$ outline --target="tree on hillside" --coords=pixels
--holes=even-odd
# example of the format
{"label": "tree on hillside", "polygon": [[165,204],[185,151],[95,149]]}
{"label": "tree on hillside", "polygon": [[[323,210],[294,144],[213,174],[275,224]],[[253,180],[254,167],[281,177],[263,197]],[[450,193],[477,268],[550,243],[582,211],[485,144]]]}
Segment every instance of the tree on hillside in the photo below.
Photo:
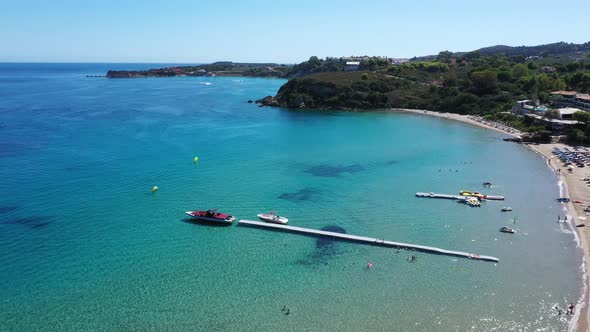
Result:
{"label": "tree on hillside", "polygon": [[443,78],[443,86],[447,88],[457,86],[458,82],[458,80],[456,74],[452,73],[450,73],[450,74]]}
{"label": "tree on hillside", "polygon": [[521,89],[528,94],[530,99],[537,99],[539,98],[538,94],[544,92],[548,90],[554,90],[552,89],[548,89],[544,86],[548,83],[546,82],[540,83],[540,81],[544,81],[540,74],[528,77],[523,78],[518,82],[521,83]]}
{"label": "tree on hillside", "polygon": [[529,61],[531,62],[528,62],[527,67],[529,70],[533,70],[538,69],[537,63],[536,65],[533,61]]}
{"label": "tree on hillside", "polygon": [[518,79],[528,75],[528,67],[523,64],[516,64],[512,69],[512,76],[516,79]]}
{"label": "tree on hillside", "polygon": [[445,51],[440,51],[437,57],[437,61],[449,63],[451,59],[453,53],[447,50]]}
{"label": "tree on hillside", "polygon": [[586,141],[587,138],[584,133],[581,129],[575,128],[568,134],[568,140],[576,142],[582,142]]}
{"label": "tree on hillside", "polygon": [[473,72],[470,77],[471,82],[473,83],[474,93],[481,96],[481,95],[495,92],[497,88],[497,83],[498,81],[496,72],[492,70],[482,70],[484,71]]}
{"label": "tree on hillside", "polygon": [[578,111],[580,112],[575,112],[573,115],[573,119],[582,123],[586,124],[590,124],[590,113],[582,111]]}
{"label": "tree on hillside", "polygon": [[463,56],[463,58],[469,61],[474,60],[481,58],[481,53],[478,51],[473,51],[471,52],[465,53]]}
{"label": "tree on hillside", "polygon": [[362,65],[364,69],[370,70],[374,70],[377,66],[377,62],[373,58],[369,58],[368,60],[362,62]]}
{"label": "tree on hillside", "polygon": [[560,115],[559,111],[555,110],[548,110],[544,112],[543,117],[547,118],[548,119],[559,119]]}
{"label": "tree on hillside", "polygon": [[515,55],[510,57],[510,60],[516,63],[524,63],[526,58],[524,55]]}
{"label": "tree on hillside", "polygon": [[319,65],[321,61],[317,56],[311,56],[308,61],[311,65]]}
{"label": "tree on hillside", "polygon": [[498,75],[498,79],[503,82],[508,82],[512,80],[512,72],[509,70],[502,70],[496,75]]}
{"label": "tree on hillside", "polygon": [[568,88],[573,89],[571,90],[576,90],[583,93],[590,92],[590,73],[584,73],[579,71],[572,75],[567,77],[566,78],[568,84]]}
{"label": "tree on hillside", "polygon": [[580,63],[576,62],[571,62],[566,65],[567,70],[571,72],[574,72],[582,67]]}
{"label": "tree on hillside", "polygon": [[556,79],[545,74],[541,74],[536,76],[536,80],[537,90],[539,92],[543,92],[559,90],[563,90],[565,87],[565,82],[564,82],[558,78]]}
{"label": "tree on hillside", "polygon": [[488,61],[492,66],[497,68],[502,66],[502,65],[506,64],[508,60],[505,54],[501,53],[497,54],[495,54],[489,57]]}

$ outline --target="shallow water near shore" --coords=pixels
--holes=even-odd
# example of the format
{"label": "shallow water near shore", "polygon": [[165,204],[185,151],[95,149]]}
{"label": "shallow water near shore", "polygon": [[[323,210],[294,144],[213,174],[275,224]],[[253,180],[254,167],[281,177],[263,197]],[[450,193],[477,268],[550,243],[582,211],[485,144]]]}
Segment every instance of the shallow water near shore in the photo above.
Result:
{"label": "shallow water near shore", "polygon": [[[5,330],[255,330],[259,331],[342,330],[460,331],[529,330],[564,331],[568,325],[567,316],[557,316],[555,305],[563,307],[579,298],[581,257],[570,230],[555,221],[563,208],[553,200],[559,195],[557,179],[540,156],[520,145],[501,141],[502,134],[448,120],[398,113],[306,112],[258,107],[245,101],[276,93],[284,80],[247,78],[189,78],[111,79],[91,77],[115,68],[150,68],[154,65],[64,64],[0,64],[0,192],[0,321]],[[239,226],[221,227],[184,222],[184,210],[213,208],[255,221],[256,214],[273,210],[288,217],[290,225],[329,230],[495,256],[501,261],[497,264],[334,241]],[[506,202],[484,202],[481,208],[471,208],[453,201],[415,198],[416,191],[454,194],[463,189],[507,196]],[[498,233],[503,225],[517,229],[514,235]],[[495,183],[492,189],[481,188],[484,180]],[[512,206],[514,212],[500,213],[501,206]],[[418,257],[415,263],[405,261],[411,254]],[[155,184],[161,189],[153,195],[150,190]]]}

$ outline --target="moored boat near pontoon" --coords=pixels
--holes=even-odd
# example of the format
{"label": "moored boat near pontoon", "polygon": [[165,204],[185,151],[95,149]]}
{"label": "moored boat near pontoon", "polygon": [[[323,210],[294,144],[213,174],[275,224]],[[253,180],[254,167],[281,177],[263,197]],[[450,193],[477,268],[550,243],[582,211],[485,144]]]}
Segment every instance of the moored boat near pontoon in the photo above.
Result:
{"label": "moored boat near pontoon", "polygon": [[230,224],[237,219],[233,216],[225,213],[220,213],[216,211],[218,210],[212,209],[202,211],[186,211],[185,213],[193,219],[198,220],[216,222]]}
{"label": "moored boat near pontoon", "polygon": [[458,193],[463,196],[469,196],[476,197],[480,199],[485,199],[486,195],[482,194],[478,192],[465,190],[462,190]]}
{"label": "moored boat near pontoon", "polygon": [[476,197],[481,200],[504,200],[504,196],[500,196],[488,195],[484,194],[474,191],[465,190],[461,190],[459,193],[463,196],[471,196]]}
{"label": "moored boat near pontoon", "polygon": [[281,224],[287,224],[288,222],[288,218],[277,215],[273,212],[271,212],[267,214],[258,214],[257,217],[262,220],[267,222]]}

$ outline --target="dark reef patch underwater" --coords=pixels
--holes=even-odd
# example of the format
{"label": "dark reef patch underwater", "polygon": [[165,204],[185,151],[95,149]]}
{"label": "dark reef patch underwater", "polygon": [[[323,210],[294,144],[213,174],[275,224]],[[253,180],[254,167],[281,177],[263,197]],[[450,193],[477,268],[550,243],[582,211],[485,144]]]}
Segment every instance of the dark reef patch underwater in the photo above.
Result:
{"label": "dark reef patch underwater", "polygon": [[308,187],[292,193],[284,193],[278,196],[278,198],[288,200],[294,202],[306,201],[310,200],[315,199],[320,195],[321,191],[321,190],[313,188]]}
{"label": "dark reef patch underwater", "polygon": [[0,214],[4,214],[12,212],[17,210],[19,208],[15,206],[0,206]]}
{"label": "dark reef patch underwater", "polygon": [[17,217],[4,220],[0,221],[0,224],[20,225],[28,227],[32,229],[39,229],[47,227],[51,223],[53,222],[53,217],[47,216],[32,216],[28,217]]}
{"label": "dark reef patch underwater", "polygon": [[[305,256],[305,258],[298,260],[297,264],[309,266],[326,265],[328,264],[328,259],[338,254],[339,254],[338,248],[335,243],[334,239],[330,237],[318,237],[316,241],[315,250],[314,252]],[[322,227],[321,230],[326,231],[340,233],[345,234],[347,233],[345,229],[339,226],[335,225],[327,225],[329,226]]]}
{"label": "dark reef patch underwater", "polygon": [[343,173],[347,173],[351,174],[363,171],[366,169],[364,167],[358,164],[352,164],[350,165],[320,165],[311,167],[303,172],[310,174],[314,176],[323,177],[339,177]]}

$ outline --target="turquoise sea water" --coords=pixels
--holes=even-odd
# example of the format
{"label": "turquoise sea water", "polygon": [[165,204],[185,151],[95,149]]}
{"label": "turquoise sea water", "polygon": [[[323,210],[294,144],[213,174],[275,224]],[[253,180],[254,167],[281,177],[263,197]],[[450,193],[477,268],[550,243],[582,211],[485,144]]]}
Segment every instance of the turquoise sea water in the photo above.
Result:
{"label": "turquoise sea water", "polygon": [[[541,158],[521,145],[503,142],[499,134],[452,121],[398,113],[307,112],[258,107],[245,101],[275,93],[284,80],[245,78],[174,78],[126,79],[86,78],[113,68],[150,68],[156,65],[68,64],[0,64],[0,249],[0,320],[3,330],[87,330],[318,331],[322,330],[431,331],[564,331],[569,321],[551,309],[579,299],[581,259],[569,227],[555,223],[561,208],[553,199],[559,195],[557,180]],[[498,264],[325,240],[240,226],[220,227],[184,222],[184,210],[213,208],[255,221],[257,213],[273,210],[290,218],[290,225],[314,228],[344,229],[348,233],[472,252],[500,257]],[[456,193],[465,188],[508,197],[506,202],[485,202],[482,208],[470,208],[452,201],[414,198],[415,191]],[[498,228],[507,225],[517,228],[517,235],[500,234]],[[492,181],[496,187],[484,191],[481,182]],[[501,206],[513,206],[514,213],[500,213]],[[410,254],[418,256],[415,264],[405,261]],[[161,189],[154,195],[149,190],[156,184]],[[280,310],[287,304],[290,315]],[[508,221],[517,215],[516,226]]]}

